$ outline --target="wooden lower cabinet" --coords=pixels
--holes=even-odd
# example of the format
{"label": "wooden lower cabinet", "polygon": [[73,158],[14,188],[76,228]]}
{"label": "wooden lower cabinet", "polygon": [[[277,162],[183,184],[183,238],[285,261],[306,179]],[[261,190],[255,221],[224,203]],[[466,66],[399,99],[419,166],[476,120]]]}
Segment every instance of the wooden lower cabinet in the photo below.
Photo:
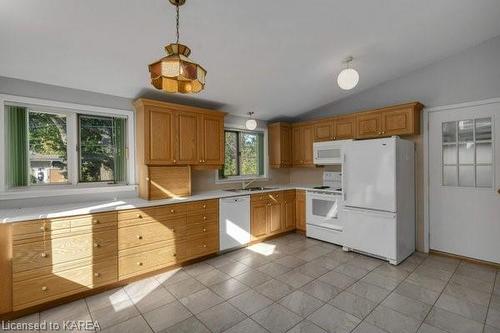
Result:
{"label": "wooden lower cabinet", "polygon": [[258,240],[284,232],[296,229],[295,206],[295,190],[287,190],[285,191],[279,191],[262,194],[256,194],[251,196],[251,230],[252,240]]}
{"label": "wooden lower cabinet", "polygon": [[306,195],[304,190],[297,190],[296,195],[296,229],[302,231],[306,232]]}
{"label": "wooden lower cabinet", "polygon": [[23,310],[49,302],[91,290],[97,287],[107,286],[154,271],[218,252],[219,248],[218,211],[218,199],[186,203],[127,210],[117,212],[87,215],[49,220],[30,221],[1,226],[0,230],[6,238],[0,237],[0,247],[2,251],[0,265],[3,274],[0,285],[0,297],[2,304],[0,315]]}
{"label": "wooden lower cabinet", "polygon": [[296,229],[296,190],[289,190],[284,192],[284,197],[282,207],[282,223],[283,231],[288,231]]}

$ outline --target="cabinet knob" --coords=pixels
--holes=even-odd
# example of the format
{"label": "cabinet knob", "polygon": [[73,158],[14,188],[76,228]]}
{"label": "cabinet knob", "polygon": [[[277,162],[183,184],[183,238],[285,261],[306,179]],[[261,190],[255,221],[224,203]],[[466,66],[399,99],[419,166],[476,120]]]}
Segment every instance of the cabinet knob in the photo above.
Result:
{"label": "cabinet knob", "polygon": [[48,287],[46,286],[42,286],[41,289],[43,291],[47,291],[48,289]]}
{"label": "cabinet knob", "polygon": [[202,163],[204,161],[200,159],[199,162]]}
{"label": "cabinet knob", "polygon": [[203,232],[206,232],[207,231],[205,227],[203,230]]}
{"label": "cabinet knob", "polygon": [[44,252],[42,254],[41,252],[41,257],[46,258],[48,257],[48,254]]}
{"label": "cabinet knob", "polygon": [[171,208],[170,213],[174,214],[172,213],[175,213],[175,211],[176,210],[172,209]]}
{"label": "cabinet knob", "polygon": [[94,274],[95,277],[100,277],[101,275],[101,274],[97,272],[95,273]]}
{"label": "cabinet knob", "polygon": [[173,163],[177,163],[176,158],[175,160],[174,158]]}
{"label": "cabinet knob", "polygon": [[498,194],[500,194],[500,187],[497,191]]}
{"label": "cabinet knob", "polygon": [[205,244],[203,244],[203,248],[206,248],[208,246]]}
{"label": "cabinet knob", "polygon": [[141,262],[137,262],[138,267],[139,266],[143,266],[143,263]]}
{"label": "cabinet knob", "polygon": [[383,134],[385,134],[385,131],[380,132]]}
{"label": "cabinet knob", "polygon": [[47,227],[46,226],[42,226],[41,225],[40,230],[43,232],[47,231]]}
{"label": "cabinet knob", "polygon": [[206,204],[203,204],[202,207],[203,208],[205,209],[207,207]]}
{"label": "cabinet knob", "polygon": [[205,216],[203,216],[203,220],[207,220],[207,217]]}
{"label": "cabinet knob", "polygon": [[377,133],[380,135],[383,133],[380,131]]}
{"label": "cabinet knob", "polygon": [[333,139],[336,140],[336,137],[334,135]]}
{"label": "cabinet knob", "polygon": [[176,253],[173,253],[173,257],[176,257]]}
{"label": "cabinet knob", "polygon": [[137,219],[138,218],[142,218],[142,215],[138,213],[139,214],[136,214]]}
{"label": "cabinet knob", "polygon": [[142,240],[143,238],[143,236],[142,235],[138,235],[137,238],[137,239]]}
{"label": "cabinet knob", "polygon": [[94,247],[97,248],[99,248],[101,245],[98,243],[94,243]]}
{"label": "cabinet knob", "polygon": [[100,224],[100,220],[96,219],[94,219],[93,222],[95,224]]}
{"label": "cabinet knob", "polygon": [[173,228],[172,231],[174,234],[176,232],[175,228]]}

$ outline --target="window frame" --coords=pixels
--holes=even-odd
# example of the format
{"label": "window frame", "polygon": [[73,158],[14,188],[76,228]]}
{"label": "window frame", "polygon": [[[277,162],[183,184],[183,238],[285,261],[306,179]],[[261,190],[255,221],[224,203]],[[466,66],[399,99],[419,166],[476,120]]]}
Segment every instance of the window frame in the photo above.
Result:
{"label": "window frame", "polygon": [[[0,158],[0,179],[0,199],[27,198],[33,197],[35,191],[37,196],[54,196],[72,193],[100,193],[106,188],[106,192],[115,192],[136,189],[135,162],[135,116],[132,110],[117,109],[101,107],[20,96],[0,94],[0,127],[4,133],[6,128],[5,115],[5,107],[9,105],[26,107],[28,111],[63,114],[67,117],[68,184],[30,184],[26,186],[17,188],[8,188],[6,181],[7,167],[6,159],[7,159],[6,139],[5,135],[0,135]],[[93,116],[126,118],[126,144],[128,151],[126,178],[126,183],[113,184],[108,182],[91,182],[79,183],[78,153],[76,149],[78,142],[78,114]]]}
{"label": "window frame", "polygon": [[[268,151],[268,132],[267,128],[258,127],[254,130],[251,131],[247,129],[242,125],[233,125],[224,128],[224,132],[228,131],[241,132],[246,132],[250,133],[254,132],[263,134],[263,160],[263,175],[255,176],[230,176],[225,178],[221,178],[220,175],[219,170],[215,170],[215,183],[218,184],[239,183],[243,182],[248,181],[258,180],[265,181],[270,179],[269,174]],[[239,162],[238,164],[238,170],[239,168]],[[239,147],[239,141],[238,144]]]}

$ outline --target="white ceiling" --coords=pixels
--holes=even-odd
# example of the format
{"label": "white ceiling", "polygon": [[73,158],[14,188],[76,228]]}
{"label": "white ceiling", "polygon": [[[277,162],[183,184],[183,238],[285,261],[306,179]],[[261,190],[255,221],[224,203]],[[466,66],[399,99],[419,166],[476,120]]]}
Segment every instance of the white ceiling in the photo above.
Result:
{"label": "white ceiling", "polygon": [[[336,76],[342,67],[341,61],[350,54],[355,57],[353,65],[360,73],[360,84],[351,93],[355,93],[433,62],[500,34],[500,0],[348,0],[187,0],[187,4],[181,8],[181,41],[192,48],[192,57],[208,70],[206,90],[192,98],[224,103],[227,111],[240,115],[253,110],[258,118],[267,119],[296,115],[347,96],[336,84]],[[132,98],[142,95],[150,89],[147,65],[163,56],[163,46],[174,39],[175,9],[165,0],[0,0],[0,75]]]}

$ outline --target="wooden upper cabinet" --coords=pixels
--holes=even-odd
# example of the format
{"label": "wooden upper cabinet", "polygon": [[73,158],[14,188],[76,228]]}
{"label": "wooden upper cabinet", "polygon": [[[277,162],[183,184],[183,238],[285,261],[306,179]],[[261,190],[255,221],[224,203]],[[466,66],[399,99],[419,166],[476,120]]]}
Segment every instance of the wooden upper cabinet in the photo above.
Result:
{"label": "wooden upper cabinet", "polygon": [[382,118],[380,112],[371,112],[369,113],[361,114],[357,116],[357,138],[367,138],[376,137],[382,135]]}
{"label": "wooden upper cabinet", "polygon": [[200,117],[201,127],[201,146],[199,160],[201,164],[221,166],[224,164],[224,116],[219,116],[203,115]]}
{"label": "wooden upper cabinet", "polygon": [[201,139],[198,128],[198,113],[181,111],[176,113],[176,127],[177,133],[176,156],[176,164],[182,164],[193,165],[198,163],[198,159],[200,147]]}
{"label": "wooden upper cabinet", "polygon": [[420,133],[420,113],[419,111],[423,108],[419,105],[412,105],[405,106],[391,110],[383,111],[382,114],[382,134],[386,136],[401,135],[412,135]]}
{"label": "wooden upper cabinet", "polygon": [[224,112],[193,107],[145,99],[139,99],[134,102],[136,110],[136,123],[137,157],[141,164],[148,165],[160,165],[164,166],[173,165],[198,165],[221,166],[224,162]]}
{"label": "wooden upper cabinet", "polygon": [[313,156],[313,151],[314,133],[314,129],[312,125],[308,125],[310,126],[305,126],[303,129],[303,147],[304,151],[303,156],[304,165],[309,166],[310,166],[314,165]]}
{"label": "wooden upper cabinet", "polygon": [[329,141],[334,140],[334,127],[335,129],[334,120],[332,119],[328,119],[324,120],[321,120],[314,124],[313,128],[314,130],[314,142]]}
{"label": "wooden upper cabinet", "polygon": [[398,135],[402,136],[407,135],[418,135],[420,132],[420,111],[424,108],[422,104],[417,102],[413,103],[392,106],[367,112],[364,112],[357,114],[357,133],[356,138],[370,138],[391,136]]}
{"label": "wooden upper cabinet", "polygon": [[314,125],[309,123],[307,124],[297,124],[292,127],[292,161],[294,166],[313,166],[313,153],[314,131]]}
{"label": "wooden upper cabinet", "polygon": [[291,139],[291,128],[289,124],[279,122],[281,123],[275,123],[268,125],[268,133],[269,155],[269,163],[272,168],[284,168],[292,166]]}
{"label": "wooden upper cabinet", "polygon": [[334,130],[333,131],[333,140],[340,140],[353,139],[356,134],[356,116],[345,116],[339,117],[334,119],[333,126]]}
{"label": "wooden upper cabinet", "polygon": [[173,135],[174,131],[174,117],[172,111],[156,107],[150,107],[146,113],[145,111],[144,124],[144,138],[140,139],[145,140],[144,159],[146,164],[157,165],[168,165],[174,163],[174,144],[175,140]]}

